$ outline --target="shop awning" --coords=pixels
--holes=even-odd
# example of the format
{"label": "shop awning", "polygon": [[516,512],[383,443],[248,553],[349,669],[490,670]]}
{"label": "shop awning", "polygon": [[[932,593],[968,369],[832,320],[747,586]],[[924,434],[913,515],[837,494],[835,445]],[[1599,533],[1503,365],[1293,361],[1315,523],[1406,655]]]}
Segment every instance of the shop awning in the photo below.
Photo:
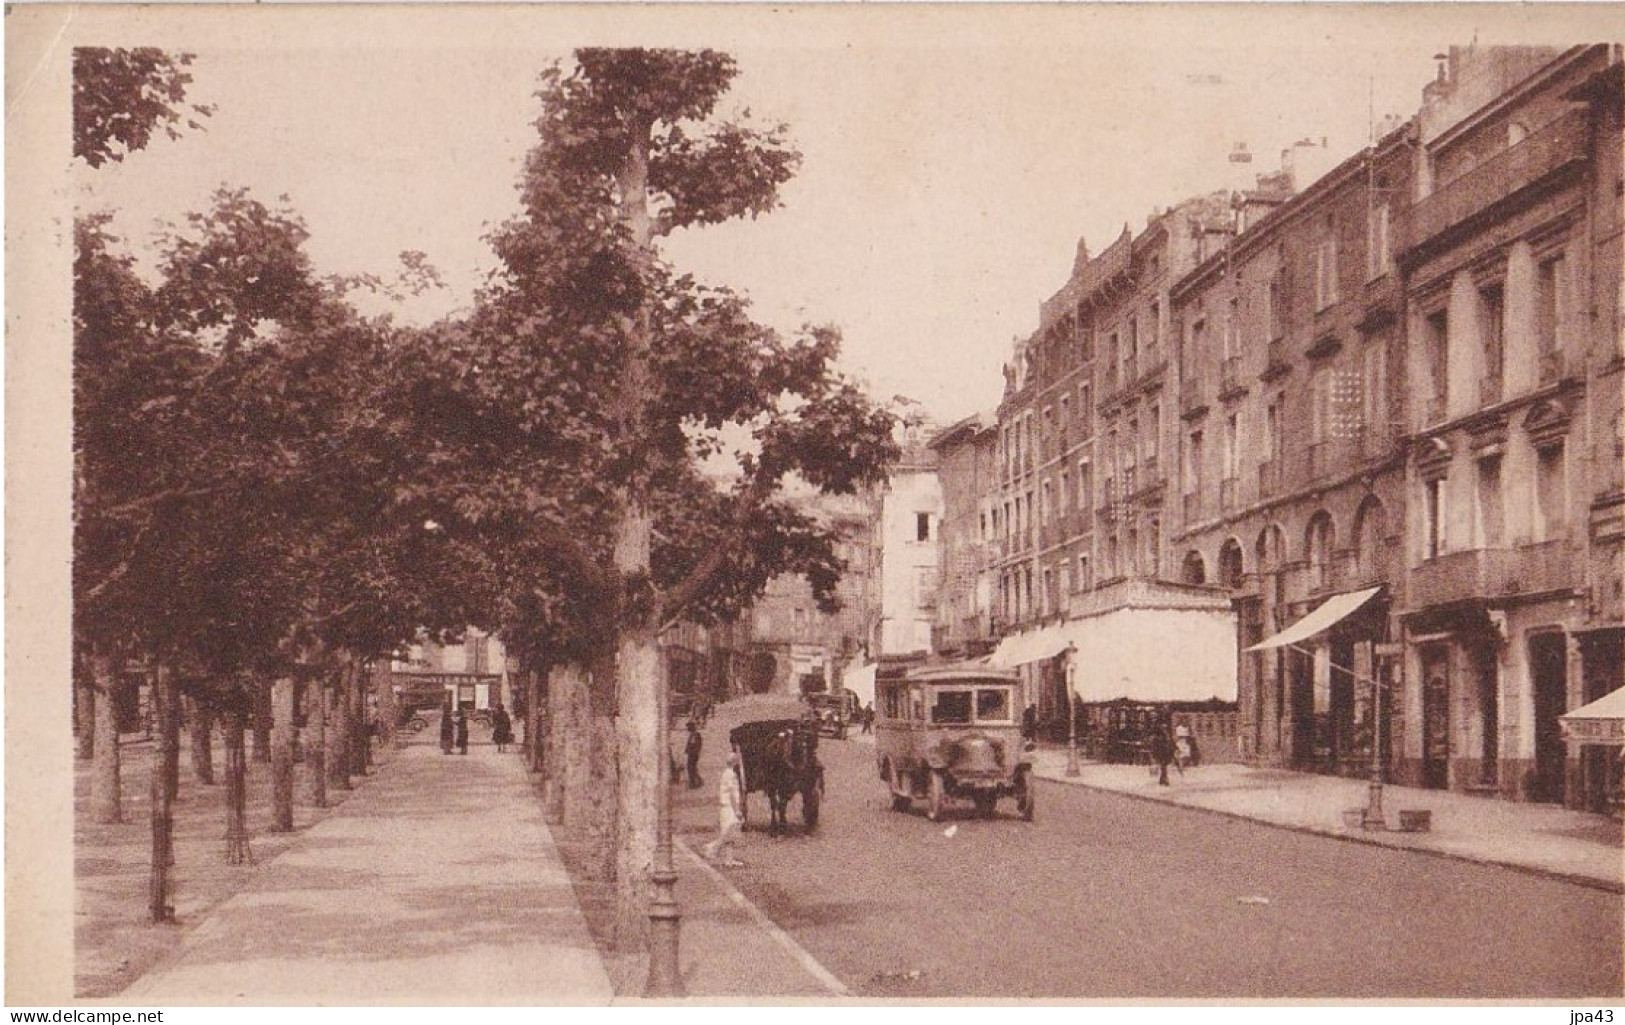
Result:
{"label": "shop awning", "polygon": [[1566,740],[1582,743],[1612,745],[1625,745],[1625,688],[1621,688],[1599,699],[1559,717],[1559,721]]}
{"label": "shop awning", "polygon": [[1076,646],[1072,681],[1080,702],[1105,702],[1123,699],[1147,703],[1235,701],[1237,697],[1235,617],[1228,608],[1201,609],[1179,608],[1124,608],[1064,624],[1067,636]]}
{"label": "shop awning", "polygon": [[1060,626],[1051,626],[1010,636],[1003,639],[990,658],[991,665],[1008,668],[1053,657],[1065,650],[1070,642],[1070,638]]}
{"label": "shop awning", "polygon": [[1380,587],[1334,595],[1297,622],[1262,642],[1243,650],[1251,652],[1294,645],[1324,631],[1353,613],[1378,593]]}

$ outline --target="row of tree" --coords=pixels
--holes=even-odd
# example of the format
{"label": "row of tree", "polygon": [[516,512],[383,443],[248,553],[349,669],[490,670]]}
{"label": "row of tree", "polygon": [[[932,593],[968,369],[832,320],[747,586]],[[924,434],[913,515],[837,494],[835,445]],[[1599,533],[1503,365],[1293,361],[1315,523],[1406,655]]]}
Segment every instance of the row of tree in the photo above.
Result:
{"label": "row of tree", "polygon": [[[772,210],[799,161],[782,128],[716,116],[737,70],[729,56],[709,51],[585,50],[541,75],[538,139],[521,172],[521,212],[489,237],[502,266],[467,314],[415,329],[357,312],[354,290],[413,291],[439,284],[421,254],[405,254],[398,278],[318,276],[304,249],[308,231],[284,199],[274,207],[231,187],[160,240],[155,283],[144,277],[99,213],[75,224],[74,360],[75,463],[74,642],[83,753],[96,759],[94,812],[103,822],[118,818],[117,742],[109,698],[133,666],[150,680],[161,755],[154,776],[152,916],[167,918],[169,835],[183,701],[191,704],[194,746],[221,720],[228,753],[228,822],[240,822],[243,732],[270,726],[274,828],[292,828],[292,701],[304,680],[314,780],[344,781],[363,766],[362,668],[428,632],[448,638],[469,625],[499,632],[523,666],[532,718],[533,766],[547,772],[549,813],[593,849],[620,897],[616,943],[633,949],[645,942],[660,760],[661,632],[678,621],[713,623],[733,618],[780,572],[804,573],[827,608],[841,571],[832,532],[785,498],[788,484],[842,494],[879,484],[895,454],[892,417],[834,369],[839,334],[815,327],[788,338],[754,321],[743,297],[680,273],[659,255],[662,236]],[[195,128],[210,110],[186,103],[190,58],[141,49],[75,51],[75,152],[92,168],[142,148],[157,129]]]}

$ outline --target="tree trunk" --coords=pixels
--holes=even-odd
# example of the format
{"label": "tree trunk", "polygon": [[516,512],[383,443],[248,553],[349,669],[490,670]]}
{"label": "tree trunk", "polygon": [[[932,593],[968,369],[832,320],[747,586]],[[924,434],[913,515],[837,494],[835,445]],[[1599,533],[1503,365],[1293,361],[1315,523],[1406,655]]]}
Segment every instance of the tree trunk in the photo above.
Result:
{"label": "tree trunk", "polygon": [[358,738],[359,774],[366,774],[375,763],[373,724],[376,720],[370,700],[372,681],[370,665],[363,661],[357,661],[355,705]]}
{"label": "tree trunk", "polygon": [[95,737],[91,798],[92,821],[101,825],[121,822],[120,754],[117,718],[117,695],[118,681],[112,659],[104,656],[91,656],[90,666],[96,692],[94,729]]}
{"label": "tree trunk", "polygon": [[616,947],[626,951],[643,949],[647,942],[652,868],[656,843],[657,805],[665,776],[666,738],[659,735],[660,663],[657,640],[652,626],[622,627],[616,668],[619,698],[615,734],[618,769],[618,818]]}
{"label": "tree trunk", "polygon": [[551,779],[558,774],[548,759],[557,757],[550,743],[551,738],[546,730],[548,719],[546,679],[548,671],[547,667],[543,667],[528,670],[525,677],[526,697],[526,719],[525,730],[527,763],[530,772],[546,773],[547,786],[551,787]]}
{"label": "tree trunk", "polygon": [[191,764],[195,777],[199,783],[212,786],[215,782],[212,759],[212,734],[214,726],[214,713],[211,706],[194,698],[189,701],[190,709],[189,730]]}
{"label": "tree trunk", "polygon": [[294,752],[294,681],[286,676],[275,680],[271,688],[272,702],[272,832],[287,832],[293,830]]}
{"label": "tree trunk", "polygon": [[160,722],[162,735],[160,749],[163,753],[164,767],[164,780],[168,799],[172,809],[179,796],[180,762],[180,737],[183,718],[183,704],[178,685],[173,679],[167,667],[160,665],[159,670],[166,678],[163,685],[167,691],[168,697]]}
{"label": "tree trunk", "polygon": [[255,762],[266,763],[271,762],[271,733],[273,713],[271,690],[263,681],[256,681],[253,690],[254,712],[252,731],[252,758]]}
{"label": "tree trunk", "polygon": [[74,703],[75,737],[76,743],[75,760],[86,761],[93,760],[96,744],[96,681],[93,675],[89,675],[89,667],[80,665],[81,660],[75,658]]}
{"label": "tree trunk", "polygon": [[223,726],[223,738],[225,750],[226,800],[226,861],[231,864],[244,864],[251,860],[246,808],[247,796],[245,743],[246,717],[240,710],[227,713]]}
{"label": "tree trunk", "polygon": [[152,765],[151,798],[151,859],[149,881],[149,915],[154,924],[173,920],[174,912],[169,900],[169,870],[173,863],[173,792],[170,785],[172,764],[178,765],[178,698],[171,675],[166,666],[159,665],[153,675],[152,692],[156,718],[159,726],[157,750]]}
{"label": "tree trunk", "polygon": [[585,841],[591,781],[591,743],[586,676],[581,665],[573,663],[557,668],[554,678],[558,685],[557,705],[559,713],[556,729],[560,743],[560,803],[561,819],[567,835],[577,841]]}
{"label": "tree trunk", "polygon": [[364,777],[367,773],[367,758],[368,740],[365,729],[365,720],[363,708],[364,668],[358,660],[351,662],[345,693],[345,704],[347,723],[349,770],[351,775]]}
{"label": "tree trunk", "polygon": [[307,775],[311,805],[319,809],[327,807],[326,736],[325,710],[327,685],[325,679],[319,677],[310,681],[306,693],[306,715],[309,728],[306,753]]}
{"label": "tree trunk", "polygon": [[351,790],[348,727],[344,694],[349,667],[347,662],[343,662],[332,687],[325,689],[324,700],[328,709],[328,721],[332,728],[326,741],[331,753],[328,759],[328,782],[331,787],[342,790]]}

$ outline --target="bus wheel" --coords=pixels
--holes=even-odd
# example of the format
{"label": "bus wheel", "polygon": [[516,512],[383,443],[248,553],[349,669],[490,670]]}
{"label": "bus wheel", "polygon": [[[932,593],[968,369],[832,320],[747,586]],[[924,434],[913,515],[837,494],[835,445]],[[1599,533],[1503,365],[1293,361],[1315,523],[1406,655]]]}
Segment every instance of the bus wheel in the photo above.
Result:
{"label": "bus wheel", "polygon": [[945,783],[942,772],[931,771],[929,781],[927,815],[928,819],[933,822],[940,821],[944,809],[945,797]]}

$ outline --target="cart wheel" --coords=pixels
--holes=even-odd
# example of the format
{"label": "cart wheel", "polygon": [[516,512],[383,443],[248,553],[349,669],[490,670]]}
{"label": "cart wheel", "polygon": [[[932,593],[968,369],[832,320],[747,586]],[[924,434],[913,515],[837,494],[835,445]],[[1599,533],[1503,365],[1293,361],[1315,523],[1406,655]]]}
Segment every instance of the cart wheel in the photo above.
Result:
{"label": "cart wheel", "polygon": [[804,822],[810,832],[818,826],[821,797],[820,788],[810,787],[802,792],[802,810]]}
{"label": "cart wheel", "polygon": [[1034,821],[1035,805],[1034,789],[1030,776],[1024,775],[1021,780],[1017,790],[1017,809],[1025,821],[1030,822]]}
{"label": "cart wheel", "polygon": [[908,789],[904,784],[900,772],[894,767],[888,766],[888,782],[891,792],[891,807],[893,811],[904,812],[909,810],[912,802]]}
{"label": "cart wheel", "polygon": [[942,773],[931,770],[929,782],[927,812],[928,819],[933,822],[940,821],[943,811],[945,796],[945,784]]}
{"label": "cart wheel", "polygon": [[974,798],[977,813],[980,817],[990,819],[995,817],[997,800],[996,794],[978,792]]}

